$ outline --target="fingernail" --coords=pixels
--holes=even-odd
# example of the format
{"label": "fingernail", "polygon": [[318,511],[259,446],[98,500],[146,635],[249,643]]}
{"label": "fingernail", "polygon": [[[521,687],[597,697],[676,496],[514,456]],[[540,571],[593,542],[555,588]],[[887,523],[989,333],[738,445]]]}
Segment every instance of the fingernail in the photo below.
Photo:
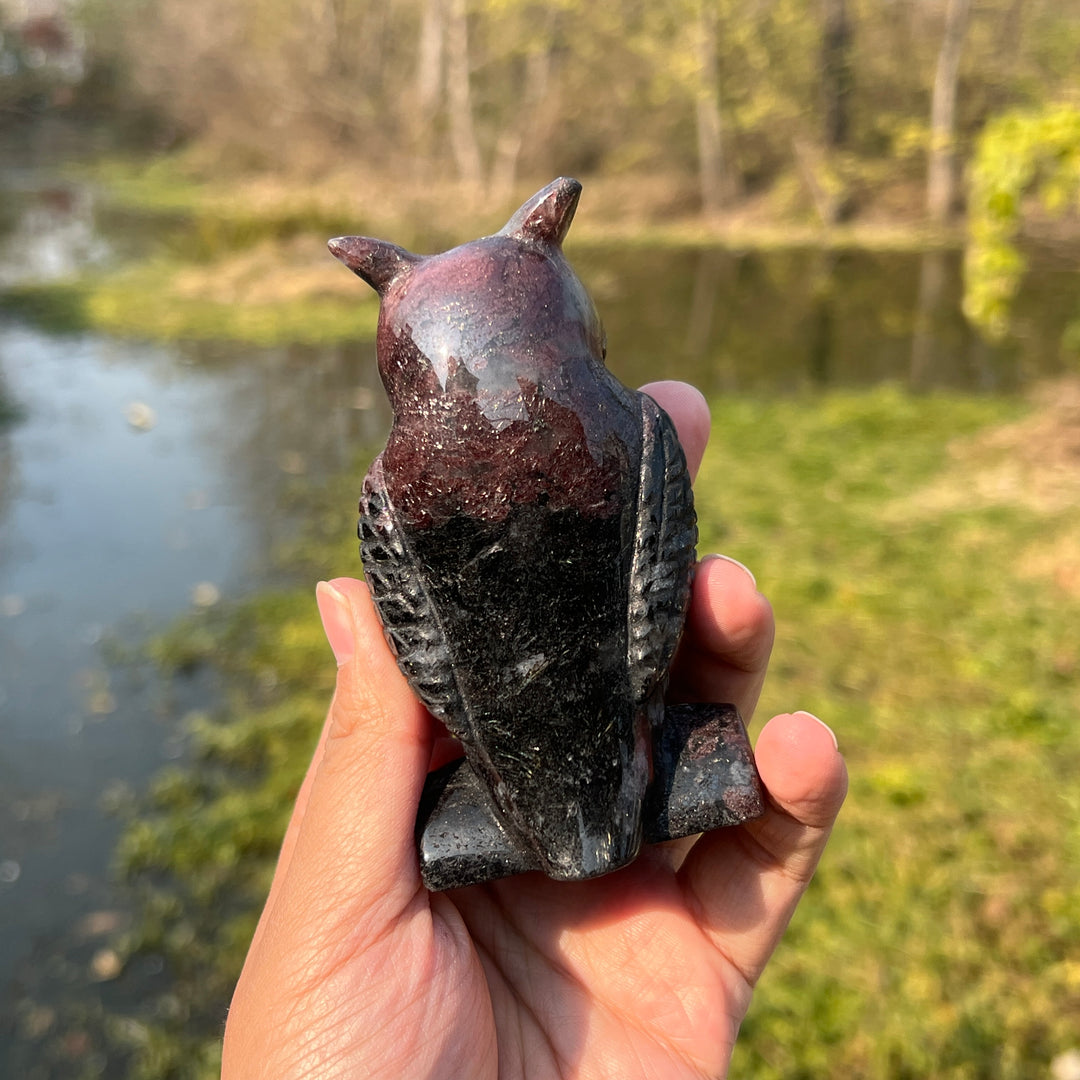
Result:
{"label": "fingernail", "polygon": [[347,598],[328,582],[320,581],[316,588],[316,598],[322,624],[329,644],[339,667],[351,660],[355,650],[351,610]]}
{"label": "fingernail", "polygon": [[794,714],[808,717],[816,722],[828,732],[833,742],[834,748],[839,750],[837,738],[833,730],[823,721],[818,717],[811,713],[805,710],[797,710]]}
{"label": "fingernail", "polygon": [[754,574],[743,564],[735,559],[725,555],[714,553],[704,555],[700,560],[701,563],[719,559],[729,563],[737,567],[745,573],[749,578],[755,589],[757,588],[757,583]]}

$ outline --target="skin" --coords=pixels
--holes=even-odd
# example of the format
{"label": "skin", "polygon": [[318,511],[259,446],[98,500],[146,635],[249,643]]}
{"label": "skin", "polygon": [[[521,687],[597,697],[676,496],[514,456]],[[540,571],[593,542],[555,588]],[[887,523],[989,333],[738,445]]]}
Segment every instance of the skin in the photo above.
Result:
{"label": "skin", "polygon": [[[437,725],[413,696],[386,645],[365,585],[348,578],[319,586],[320,609],[339,667],[336,694],[285,838],[273,885],[234,997],[225,1034],[222,1080],[359,1078],[722,1078],[754,987],[814,871],[846,792],[846,770],[831,730],[807,713],[782,714],[766,723],[755,744],[758,767],[771,799],[766,816],[747,825],[644,849],[632,866],[589,882],[558,883],[534,873],[444,894],[429,894],[420,883],[412,832],[416,809],[428,765],[447,753]],[[697,569],[686,631],[671,674],[671,700],[734,701],[748,718],[760,694],[773,638],[772,610],[743,567],[722,558],[706,558]],[[645,388],[674,419],[693,472],[700,463],[708,433],[708,410],[699,393],[684,384],[660,383]]]}

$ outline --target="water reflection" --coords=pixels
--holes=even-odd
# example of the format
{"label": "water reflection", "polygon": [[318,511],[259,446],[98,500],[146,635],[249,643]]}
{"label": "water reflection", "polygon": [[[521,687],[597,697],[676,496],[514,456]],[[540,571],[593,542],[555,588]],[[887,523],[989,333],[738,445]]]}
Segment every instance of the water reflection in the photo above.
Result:
{"label": "water reflection", "polygon": [[91,190],[85,186],[58,185],[23,193],[9,192],[4,195],[8,202],[9,226],[0,235],[0,288],[30,282],[51,282],[71,277],[86,268],[105,263],[112,249],[96,226],[94,200]]}
{"label": "water reflection", "polygon": [[917,390],[1014,391],[1034,376],[1058,373],[1063,365],[1060,344],[1066,325],[1075,315],[1076,274],[1069,275],[1074,293],[1071,302],[1062,295],[1052,268],[1032,270],[1017,301],[1024,335],[990,347],[961,315],[962,259],[961,252],[893,253],[805,250],[762,252],[580,248],[568,252],[595,296],[608,333],[610,365],[629,383],[664,377],[687,378],[709,393],[791,393],[823,386],[869,386],[885,380],[905,384]]}
{"label": "water reflection", "polygon": [[[207,347],[167,348],[120,343],[95,336],[54,337],[24,326],[0,324],[0,363],[24,417],[0,435],[0,817],[0,1015],[87,981],[87,969],[69,970],[72,929],[89,913],[115,907],[107,873],[116,827],[99,808],[103,793],[120,786],[138,787],[179,749],[158,697],[137,672],[109,671],[102,662],[101,643],[114,630],[137,640],[195,604],[240,594],[265,583],[272,548],[298,528],[286,496],[291,483],[315,483],[348,467],[358,448],[381,440],[389,418],[375,385],[371,348],[242,350]],[[211,689],[193,685],[190,705],[207,703]],[[352,529],[355,508],[341,507],[342,535]],[[0,1030],[0,1074],[5,1074],[5,1040]]]}
{"label": "water reflection", "polygon": [[[926,390],[938,385],[942,371],[965,387],[983,392],[1014,388],[1022,377],[1015,369],[1019,351],[1014,345],[993,349],[977,333],[973,333],[959,309],[957,298],[962,287],[960,258],[950,253],[930,250],[922,254],[919,260],[917,292],[911,338],[911,358],[908,382],[914,390]],[[1047,340],[1045,346],[1049,352],[1050,346]]]}

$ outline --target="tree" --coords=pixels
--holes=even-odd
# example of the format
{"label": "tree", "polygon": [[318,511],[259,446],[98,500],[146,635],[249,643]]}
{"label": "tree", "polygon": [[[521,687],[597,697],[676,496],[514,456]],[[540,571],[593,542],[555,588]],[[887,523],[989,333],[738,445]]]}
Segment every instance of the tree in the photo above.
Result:
{"label": "tree", "polygon": [[480,184],[483,172],[479,146],[474,126],[469,51],[467,14],[465,0],[447,0],[445,28],[446,38],[446,84],[450,142],[457,171],[463,181],[475,186]]}
{"label": "tree", "polygon": [[445,0],[424,0],[418,40],[415,88],[416,102],[414,114],[414,141],[421,167],[430,153],[431,136],[438,110],[440,92],[444,82]]}
{"label": "tree", "polygon": [[931,105],[930,134],[927,181],[927,211],[932,221],[942,224],[949,218],[955,202],[957,179],[957,167],[955,150],[956,126],[956,102],[961,56],[967,31],[970,0],[947,0],[944,35],[936,67]]}
{"label": "tree", "polygon": [[965,256],[965,313],[989,338],[1000,338],[1008,330],[1010,306],[1027,265],[1015,242],[1022,224],[1025,198],[1032,195],[1045,212],[1061,214],[1070,209],[1080,211],[1080,106],[1065,104],[1034,110],[1010,110],[989,122],[980,136],[972,169],[969,199],[968,238]]}
{"label": "tree", "polygon": [[710,216],[719,212],[723,206],[725,181],[722,130],[716,13],[707,0],[697,0],[697,29],[698,79],[695,100],[699,184],[703,211]]}
{"label": "tree", "polygon": [[512,203],[517,173],[523,149],[529,140],[544,140],[544,130],[539,118],[553,85],[556,68],[555,51],[560,12],[557,6],[528,4],[524,14],[526,33],[519,40],[520,87],[516,109],[505,121],[496,139],[489,191],[491,201],[496,204]]}
{"label": "tree", "polygon": [[822,85],[824,132],[824,141],[827,148],[836,149],[846,145],[849,129],[849,115],[848,102],[852,84],[851,32],[846,0],[823,0],[822,61]]}

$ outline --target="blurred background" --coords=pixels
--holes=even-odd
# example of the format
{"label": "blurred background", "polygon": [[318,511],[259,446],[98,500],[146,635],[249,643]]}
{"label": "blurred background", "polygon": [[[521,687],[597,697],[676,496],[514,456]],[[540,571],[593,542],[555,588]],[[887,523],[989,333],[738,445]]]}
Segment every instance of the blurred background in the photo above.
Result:
{"label": "blurred background", "polygon": [[851,763],[852,792],[820,872],[760,987],[736,1054],[735,1075],[1080,1079],[1080,150],[1080,0],[232,0],[0,0],[0,1075],[19,1080],[216,1077],[223,1015],[332,686],[332,664],[313,609],[316,579],[361,571],[353,533],[358,488],[391,420],[374,364],[375,296],[325,253],[327,236],[369,232],[429,252],[496,230],[522,200],[557,174],[577,175],[586,187],[566,251],[596,299],[609,334],[609,365],[626,383],[681,377],[699,384],[713,404],[714,436],[697,488],[702,551],[721,549],[751,566],[778,611],[778,642],[760,717],[798,705],[831,722]]}

